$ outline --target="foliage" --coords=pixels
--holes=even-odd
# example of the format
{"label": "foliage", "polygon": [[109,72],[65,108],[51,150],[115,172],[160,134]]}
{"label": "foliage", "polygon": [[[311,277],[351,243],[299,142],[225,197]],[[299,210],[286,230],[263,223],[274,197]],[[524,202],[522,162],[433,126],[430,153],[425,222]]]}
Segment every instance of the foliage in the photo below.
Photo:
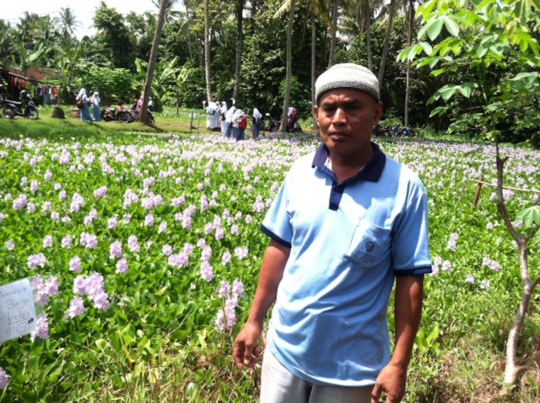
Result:
{"label": "foliage", "polygon": [[[0,178],[0,209],[4,239],[0,246],[1,284],[26,276],[59,277],[60,290],[43,309],[49,316],[49,338],[31,341],[29,335],[6,343],[0,351],[0,364],[12,378],[0,401],[14,403],[24,401],[106,401],[113,396],[125,401],[175,402],[168,391],[175,390],[177,399],[200,401],[253,401],[259,388],[253,377],[235,372],[230,355],[232,336],[213,327],[224,300],[217,295],[222,281],[243,280],[247,298],[239,298],[238,323],[244,322],[256,284],[257,269],[268,239],[258,230],[264,213],[254,207],[260,195],[266,209],[286,171],[298,155],[313,151],[319,142],[311,136],[235,143],[214,135],[168,138],[103,131],[114,124],[90,125],[66,121],[66,127],[91,127],[96,133],[70,133],[70,129],[28,137],[0,136],[0,168],[7,174]],[[451,144],[377,139],[384,151],[419,173],[429,192],[431,249],[435,273],[426,278],[426,296],[423,323],[412,364],[408,402],[424,403],[433,400],[434,393],[445,393],[445,401],[457,401],[476,392],[478,378],[460,379],[457,370],[482,372],[491,383],[504,345],[503,331],[510,326],[508,318],[519,298],[515,273],[519,265],[512,256],[514,244],[496,220],[497,210],[489,187],[484,190],[477,209],[470,208],[480,172],[488,183],[494,181],[493,147],[489,145]],[[65,316],[74,296],[73,279],[94,272],[102,274],[111,306],[106,310],[99,309],[84,295],[86,310],[81,316]],[[540,154],[506,147],[501,151],[509,157],[507,185],[535,189]],[[509,194],[509,206],[514,212],[538,205],[538,193]],[[533,357],[537,353],[539,328],[531,320],[520,350]],[[181,254],[188,243],[194,246],[185,267],[176,267],[163,248],[170,244],[174,254]],[[129,267],[127,273],[118,272],[119,257],[110,251],[117,240]],[[28,268],[29,257],[40,252],[46,256],[44,267]],[[207,282],[200,271],[205,260],[212,266],[214,278]],[[84,243],[83,233],[97,235],[95,250]],[[81,257],[82,272],[69,270],[72,257]],[[77,192],[85,201],[77,212],[73,204]],[[22,210],[15,207],[23,194],[28,202]],[[528,386],[529,396],[539,396],[538,387]],[[66,234],[71,236],[72,247],[61,244]],[[140,249],[132,248],[129,237],[135,236]],[[0,122],[11,125],[28,121],[17,120]],[[247,257],[236,249],[249,247]],[[540,313],[536,306],[531,313],[537,319]],[[531,257],[531,264],[538,264],[538,255]],[[231,262],[222,258],[229,251]],[[183,220],[190,215],[191,227]],[[223,238],[215,231],[222,226]]]}
{"label": "foliage", "polygon": [[84,71],[78,79],[79,87],[85,87],[91,94],[95,91],[99,92],[103,105],[107,105],[115,101],[120,100],[128,104],[134,99],[138,98],[138,92],[131,87],[134,80],[134,76],[129,70],[121,68],[110,69],[99,67],[94,67]]}
{"label": "foliage", "polygon": [[[533,135],[529,140],[536,145],[539,139],[536,135],[540,120],[535,112],[540,84],[540,75],[537,70],[540,66],[539,47],[538,40],[534,34],[540,14],[539,4],[534,2],[530,5],[527,0],[500,2],[488,0],[471,7],[460,7],[460,2],[440,4],[435,0],[423,4],[417,12],[424,18],[424,24],[418,35],[420,41],[400,54],[401,60],[412,60],[423,52],[427,55],[414,63],[418,66],[430,66],[434,76],[445,76],[448,83],[434,93],[430,100],[431,104],[439,100],[448,101],[458,94],[470,100],[467,110],[456,108],[457,104],[437,106],[431,116],[452,112],[456,123],[451,129],[463,131],[476,126],[487,130],[481,131],[488,139],[524,141],[524,135]],[[469,73],[463,74],[466,69]]]}

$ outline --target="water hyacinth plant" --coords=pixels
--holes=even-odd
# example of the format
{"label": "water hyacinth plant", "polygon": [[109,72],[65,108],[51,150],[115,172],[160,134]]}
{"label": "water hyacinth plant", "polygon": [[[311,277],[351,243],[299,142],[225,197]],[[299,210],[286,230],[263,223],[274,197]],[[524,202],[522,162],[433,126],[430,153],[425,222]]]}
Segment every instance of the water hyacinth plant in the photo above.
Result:
{"label": "water hyacinth plant", "polygon": [[[228,358],[237,323],[243,323],[255,288],[260,261],[268,240],[260,230],[262,219],[290,165],[301,155],[314,151],[319,141],[311,137],[235,142],[215,136],[165,140],[145,137],[127,139],[113,138],[97,141],[64,141],[0,138],[0,266],[0,285],[30,277],[42,310],[38,318],[38,326],[32,334],[6,343],[0,347],[0,402],[49,401],[70,392],[74,397],[92,383],[92,391],[105,387],[122,390],[138,375],[141,362],[154,363],[165,351],[182,356],[184,348],[194,342],[207,346],[212,341],[205,335],[215,334],[213,341],[223,356]],[[477,183],[482,174],[486,182],[494,182],[493,147],[486,145],[465,145],[424,142],[381,141],[381,148],[389,155],[410,166],[420,175],[429,192],[430,216],[430,239],[435,272],[426,278],[426,297],[423,327],[437,327],[440,349],[450,346],[467,329],[501,327],[498,318],[485,319],[493,305],[515,305],[519,294],[515,273],[519,266],[512,257],[515,246],[499,223],[495,205],[486,191],[475,210],[471,206]],[[526,190],[536,190],[540,154],[508,148],[507,183]],[[538,203],[538,192],[515,192],[507,204],[515,211]],[[477,303],[476,313],[456,320],[454,315],[466,305],[465,301]],[[428,343],[419,358],[441,357],[441,351],[430,349]],[[102,358],[105,353],[122,359],[126,366],[116,366]],[[192,387],[205,388],[216,382],[228,383],[251,382],[230,378]],[[423,360],[413,364],[412,374],[422,375]],[[442,361],[435,359],[432,364],[436,370]]]}

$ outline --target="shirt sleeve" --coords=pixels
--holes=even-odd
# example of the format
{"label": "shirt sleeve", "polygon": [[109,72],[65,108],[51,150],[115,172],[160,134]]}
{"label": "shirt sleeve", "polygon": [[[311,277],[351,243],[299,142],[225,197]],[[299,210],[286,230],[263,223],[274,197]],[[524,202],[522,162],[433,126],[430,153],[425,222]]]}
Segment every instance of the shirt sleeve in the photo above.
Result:
{"label": "shirt sleeve", "polygon": [[288,203],[287,191],[288,185],[288,180],[286,179],[282,185],[276,197],[273,201],[264,219],[261,227],[262,231],[272,239],[286,247],[291,248],[291,245],[293,232],[287,207]]}
{"label": "shirt sleeve", "polygon": [[408,184],[410,188],[406,207],[402,213],[393,231],[392,253],[393,263],[393,268],[396,276],[422,275],[432,272],[429,249],[428,228],[428,203],[427,192],[419,179]]}

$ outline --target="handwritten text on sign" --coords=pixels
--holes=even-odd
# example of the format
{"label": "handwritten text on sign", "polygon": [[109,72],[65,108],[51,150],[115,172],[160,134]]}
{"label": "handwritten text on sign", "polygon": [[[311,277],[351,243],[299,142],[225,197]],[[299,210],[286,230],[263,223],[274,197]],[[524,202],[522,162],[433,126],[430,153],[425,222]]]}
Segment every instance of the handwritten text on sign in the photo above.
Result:
{"label": "handwritten text on sign", "polygon": [[36,326],[36,319],[34,299],[32,288],[28,279],[23,279],[0,287],[0,343],[12,339],[23,336],[32,332]]}

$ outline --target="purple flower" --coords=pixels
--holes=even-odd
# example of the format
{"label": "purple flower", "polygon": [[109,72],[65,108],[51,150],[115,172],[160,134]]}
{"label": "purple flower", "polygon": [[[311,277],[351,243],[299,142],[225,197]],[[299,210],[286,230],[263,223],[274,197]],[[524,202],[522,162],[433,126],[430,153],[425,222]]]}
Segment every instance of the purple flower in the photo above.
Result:
{"label": "purple flower", "polygon": [[5,390],[9,382],[10,375],[7,374],[5,370],[1,367],[0,368],[0,389]]}
{"label": "purple flower", "polygon": [[221,298],[229,298],[231,291],[231,285],[227,281],[223,281],[220,283],[220,287],[218,291],[218,296]]}
{"label": "purple flower", "polygon": [[486,226],[486,229],[489,231],[493,230],[494,227],[493,224],[494,223],[488,222]]}
{"label": "purple flower", "polygon": [[85,311],[84,303],[82,298],[80,297],[76,297],[71,300],[69,309],[68,309],[67,313],[68,317],[73,318],[77,316],[81,316]]}
{"label": "purple flower", "polygon": [[35,194],[39,189],[39,182],[35,180],[34,179],[31,183],[30,189],[33,194]]}
{"label": "purple flower", "polygon": [[487,280],[483,280],[480,285],[480,288],[485,289],[490,287],[490,282]]}
{"label": "purple flower", "polygon": [[43,241],[43,247],[46,248],[52,247],[53,243],[53,239],[51,235],[46,235]]}
{"label": "purple flower", "polygon": [[145,225],[149,227],[153,226],[155,222],[154,216],[151,214],[147,214],[145,218]]}
{"label": "purple flower", "polygon": [[96,308],[104,311],[108,310],[110,308],[110,304],[108,300],[108,295],[104,292],[102,291],[97,293],[92,296],[93,301]]}
{"label": "purple flower", "polygon": [[243,259],[247,257],[249,253],[248,247],[243,248],[241,247],[236,247],[234,251],[235,256],[239,258],[239,259]]}
{"label": "purple flower", "polygon": [[78,193],[75,193],[73,196],[72,201],[70,207],[70,212],[79,212],[80,208],[84,206],[85,202],[83,197]]}
{"label": "purple flower", "polygon": [[130,235],[128,238],[128,247],[131,252],[135,253],[139,253],[140,251],[140,247],[138,243],[137,237],[134,235]]}
{"label": "purple flower", "polygon": [[166,244],[168,245],[164,245],[162,249],[162,253],[167,256],[169,256],[171,255],[173,250],[171,245]]}
{"label": "purple flower", "polygon": [[163,221],[159,226],[158,230],[158,234],[165,233],[167,229],[168,225],[166,221]]}
{"label": "purple flower", "polygon": [[108,228],[111,229],[115,229],[117,227],[118,223],[116,216],[109,218],[108,223]]}
{"label": "purple flower", "polygon": [[205,261],[209,261],[211,259],[212,253],[212,248],[208,246],[204,246],[201,253],[201,260]]}
{"label": "purple flower", "polygon": [[61,246],[68,249],[71,248],[72,244],[72,239],[70,235],[65,235],[62,240],[61,242]]}
{"label": "purple flower", "polygon": [[123,253],[122,249],[122,245],[120,241],[116,241],[112,243],[110,247],[110,259],[112,260],[121,258]]}
{"label": "purple flower", "polygon": [[222,264],[224,265],[230,262],[232,257],[231,253],[229,251],[225,251],[222,256]]}
{"label": "purple flower", "polygon": [[45,181],[50,181],[52,178],[52,174],[50,170],[47,170],[45,174],[44,173],[44,177]]}
{"label": "purple flower", "polygon": [[77,255],[70,260],[69,266],[69,270],[74,272],[79,273],[82,269],[81,261],[79,257]]}
{"label": "purple flower", "polygon": [[209,263],[208,261],[204,261],[201,266],[201,275],[204,280],[208,282],[212,281],[213,277],[213,268]]}
{"label": "purple flower", "polygon": [[102,198],[106,196],[108,191],[108,190],[107,186],[102,186],[94,191],[94,197],[98,198]]}
{"label": "purple flower", "polygon": [[53,296],[58,294],[59,290],[59,285],[57,276],[50,276],[44,284],[44,290],[49,296]]}
{"label": "purple flower", "polygon": [[442,263],[442,270],[446,271],[450,271],[452,266],[450,261],[446,260]]}
{"label": "purple flower", "polygon": [[245,295],[243,283],[239,280],[235,280],[233,283],[232,291],[234,296],[238,297],[242,297]]}
{"label": "purple flower", "polygon": [[253,206],[254,211],[258,213],[260,213],[264,211],[265,210],[265,206],[262,196],[257,196],[256,200]]}
{"label": "purple flower", "polygon": [[47,340],[49,337],[49,328],[47,315],[48,314],[45,313],[38,315],[36,327],[31,333],[31,338],[32,342],[37,338],[39,338]]}
{"label": "purple flower", "polygon": [[459,237],[457,233],[452,233],[451,235],[447,246],[449,250],[454,251],[458,248],[457,247],[456,243]]}
{"label": "purple flower", "polygon": [[34,269],[38,267],[44,268],[45,264],[46,264],[46,260],[45,256],[41,253],[35,255],[31,255],[28,259],[27,264],[29,269]]}
{"label": "purple flower", "polygon": [[173,254],[169,256],[168,260],[168,264],[174,267],[179,268],[186,267],[189,263],[189,256],[184,252],[183,252],[179,254]]}
{"label": "purple flower", "polygon": [[15,249],[15,245],[14,241],[10,240],[9,240],[5,242],[5,246],[7,250],[11,251]]}
{"label": "purple flower", "polygon": [[28,203],[28,201],[27,196],[23,194],[13,201],[13,208],[18,211],[19,211],[24,209]]}
{"label": "purple flower", "polygon": [[471,274],[467,274],[465,281],[466,282],[473,284],[475,283],[475,279]]}
{"label": "purple flower", "polygon": [[128,272],[129,268],[126,258],[122,258],[117,262],[116,267],[117,268],[116,272],[120,274],[125,274]]}
{"label": "purple flower", "polygon": [[97,236],[92,234],[84,233],[82,233],[80,239],[80,244],[85,247],[89,249],[96,249],[98,245]]}

